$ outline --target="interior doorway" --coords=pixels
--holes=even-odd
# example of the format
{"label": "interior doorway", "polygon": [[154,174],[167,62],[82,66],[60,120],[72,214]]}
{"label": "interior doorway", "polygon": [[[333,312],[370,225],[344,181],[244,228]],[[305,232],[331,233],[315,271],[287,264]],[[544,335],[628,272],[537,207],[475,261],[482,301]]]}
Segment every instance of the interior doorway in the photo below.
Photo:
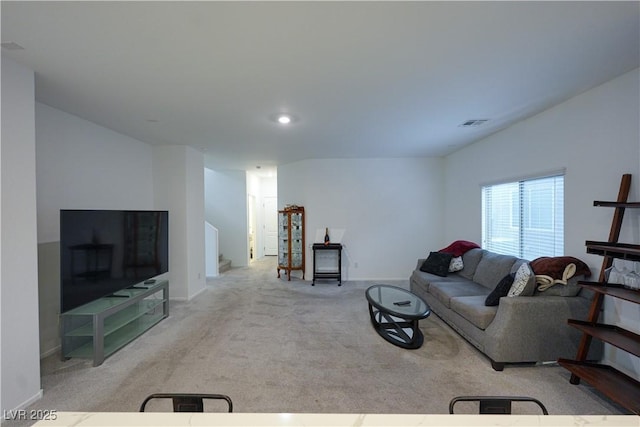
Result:
{"label": "interior doorway", "polygon": [[253,195],[249,195],[248,198],[249,224],[248,242],[249,252],[249,263],[253,262],[257,256],[256,248],[257,234],[256,232],[258,228],[257,226],[256,205],[256,197]]}
{"label": "interior doorway", "polygon": [[264,241],[265,242],[264,251],[265,256],[276,256],[278,253],[277,241],[278,237],[278,220],[277,201],[277,197],[271,196],[264,198],[264,228],[265,232]]}
{"label": "interior doorway", "polygon": [[270,255],[277,256],[277,169],[264,167],[257,171],[247,171],[247,233],[246,237],[247,257],[249,263]]}

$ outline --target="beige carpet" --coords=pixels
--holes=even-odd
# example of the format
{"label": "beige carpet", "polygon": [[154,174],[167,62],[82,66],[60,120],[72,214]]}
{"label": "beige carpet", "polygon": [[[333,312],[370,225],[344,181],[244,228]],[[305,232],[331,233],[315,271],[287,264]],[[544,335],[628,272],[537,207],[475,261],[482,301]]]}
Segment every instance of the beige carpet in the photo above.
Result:
{"label": "beige carpet", "polygon": [[[454,396],[468,394],[533,396],[543,401],[551,414],[620,414],[621,410],[586,385],[576,386],[569,384],[569,372],[557,366],[507,366],[503,372],[492,371],[488,360],[434,315],[420,322],[426,343],[418,350],[405,350],[390,344],[377,335],[371,326],[364,292],[373,282],[344,282],[341,288],[333,282],[319,282],[312,288],[309,281],[276,279],[275,258],[269,257],[246,268],[233,269],[208,282],[208,289],[190,302],[172,302],[170,316],[97,367],[92,367],[90,361],[74,359],[62,363],[54,356],[42,361],[43,398],[31,407],[64,411],[136,411],[146,395],[157,392],[203,392],[228,394],[233,399],[235,412],[404,413],[448,413],[448,401]],[[408,280],[391,284],[408,287]]]}

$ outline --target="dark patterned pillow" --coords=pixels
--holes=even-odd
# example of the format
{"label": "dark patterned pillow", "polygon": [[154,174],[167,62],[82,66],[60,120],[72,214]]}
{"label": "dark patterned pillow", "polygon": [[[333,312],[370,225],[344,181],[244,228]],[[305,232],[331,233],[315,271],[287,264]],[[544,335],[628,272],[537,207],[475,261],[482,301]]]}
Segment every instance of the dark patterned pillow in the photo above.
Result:
{"label": "dark patterned pillow", "polygon": [[448,253],[434,252],[430,252],[429,257],[425,260],[420,268],[421,271],[437,275],[442,277],[446,277],[448,273],[450,264],[452,258],[452,254]]}
{"label": "dark patterned pillow", "polygon": [[499,305],[499,301],[501,297],[507,296],[508,293],[514,281],[515,277],[515,273],[511,273],[500,280],[500,281],[491,293],[487,297],[485,301],[485,306],[495,306]]}

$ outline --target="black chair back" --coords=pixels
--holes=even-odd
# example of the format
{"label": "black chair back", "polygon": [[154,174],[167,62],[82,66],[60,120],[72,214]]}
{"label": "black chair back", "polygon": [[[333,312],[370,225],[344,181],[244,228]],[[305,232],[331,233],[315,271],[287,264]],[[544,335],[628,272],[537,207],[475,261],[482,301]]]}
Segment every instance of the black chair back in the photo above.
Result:
{"label": "black chair back", "polygon": [[475,401],[479,402],[479,414],[511,414],[512,406],[512,402],[532,402],[538,405],[542,411],[543,415],[548,415],[548,412],[546,408],[539,400],[530,397],[516,396],[460,396],[452,399],[449,405],[449,413],[454,415],[454,407],[456,403],[466,401]]}

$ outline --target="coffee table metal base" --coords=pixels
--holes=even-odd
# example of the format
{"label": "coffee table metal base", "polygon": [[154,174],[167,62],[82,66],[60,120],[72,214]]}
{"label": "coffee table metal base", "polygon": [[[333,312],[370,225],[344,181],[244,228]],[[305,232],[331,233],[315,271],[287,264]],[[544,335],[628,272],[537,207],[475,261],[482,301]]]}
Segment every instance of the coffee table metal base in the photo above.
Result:
{"label": "coffee table metal base", "polygon": [[400,318],[378,310],[374,310],[370,303],[369,308],[371,321],[374,328],[381,337],[393,344],[406,349],[416,349],[421,347],[424,341],[424,337],[418,326],[418,320],[409,320]]}

